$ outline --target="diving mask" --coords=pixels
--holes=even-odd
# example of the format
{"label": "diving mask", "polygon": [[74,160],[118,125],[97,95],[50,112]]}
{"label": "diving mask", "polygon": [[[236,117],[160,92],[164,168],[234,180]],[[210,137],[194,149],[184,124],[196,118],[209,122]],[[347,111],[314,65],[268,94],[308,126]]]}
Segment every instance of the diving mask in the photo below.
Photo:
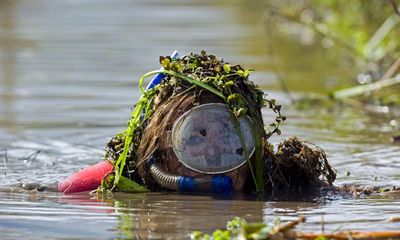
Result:
{"label": "diving mask", "polygon": [[[226,105],[219,103],[211,103],[194,107],[182,115],[174,124],[171,137],[172,143],[172,147],[179,161],[188,168],[194,171],[207,174],[218,174],[231,171],[243,165],[253,153],[255,149],[255,142],[253,136],[253,130],[250,118],[246,116],[237,118],[238,127],[235,127],[235,118]],[[238,131],[242,132],[240,136]]]}

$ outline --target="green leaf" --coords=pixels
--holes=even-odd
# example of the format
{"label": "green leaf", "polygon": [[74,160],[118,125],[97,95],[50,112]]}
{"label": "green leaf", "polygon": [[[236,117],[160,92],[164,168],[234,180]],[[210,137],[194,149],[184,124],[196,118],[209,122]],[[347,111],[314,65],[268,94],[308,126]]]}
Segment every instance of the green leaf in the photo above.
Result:
{"label": "green leaf", "polygon": [[229,73],[230,73],[231,69],[230,65],[228,64],[224,64],[223,66],[224,72]]}
{"label": "green leaf", "polygon": [[145,78],[158,73],[168,74],[168,75],[177,77],[178,78],[182,79],[207,90],[222,98],[225,102],[226,101],[225,96],[219,91],[211,86],[206,84],[206,83],[200,81],[192,78],[183,74],[179,73],[169,70],[156,70],[147,73],[140,78],[139,83],[139,87],[143,94],[145,91],[142,86]]}
{"label": "green leaf", "polygon": [[245,70],[243,73],[243,74],[244,77],[248,77],[251,72],[253,72],[253,70]]}
{"label": "green leaf", "polygon": [[235,94],[232,94],[227,97],[227,101],[230,102],[238,100],[240,96],[241,95],[237,93],[233,93]]}
{"label": "green leaf", "polygon": [[231,239],[230,234],[230,232],[226,230],[225,231],[219,230],[215,230],[217,231],[214,231],[212,235],[214,240],[229,240]]}
{"label": "green leaf", "polygon": [[163,57],[161,55],[160,60],[160,62],[161,66],[165,69],[169,69],[169,66],[171,62],[169,58]]}
{"label": "green leaf", "polygon": [[139,193],[148,192],[149,190],[145,187],[135,182],[130,179],[123,176],[120,176],[120,178],[116,186],[118,189],[124,192]]}
{"label": "green leaf", "polygon": [[197,240],[201,240],[202,238],[202,232],[200,231],[193,231],[190,236],[190,239]]}
{"label": "green leaf", "polygon": [[224,86],[225,87],[230,87],[234,85],[234,82],[233,81],[229,81],[225,83]]}
{"label": "green leaf", "polygon": [[248,224],[244,226],[244,230],[246,234],[246,235],[250,235],[255,234],[259,232],[265,228],[266,227],[268,227],[263,223],[254,223],[252,224]]}
{"label": "green leaf", "polygon": [[247,224],[246,220],[242,218],[238,217],[236,217],[230,221],[228,221],[226,228],[226,229],[230,231],[234,234],[238,235],[241,231],[242,227]]}

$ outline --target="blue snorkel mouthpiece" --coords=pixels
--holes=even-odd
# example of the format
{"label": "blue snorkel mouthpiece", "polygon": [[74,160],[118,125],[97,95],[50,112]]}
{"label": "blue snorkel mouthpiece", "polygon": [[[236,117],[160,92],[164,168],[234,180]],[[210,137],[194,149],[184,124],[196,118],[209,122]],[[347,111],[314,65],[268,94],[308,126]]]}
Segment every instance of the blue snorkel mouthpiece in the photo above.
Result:
{"label": "blue snorkel mouthpiece", "polygon": [[200,192],[223,193],[229,193],[233,192],[233,187],[232,180],[230,177],[222,175],[217,175],[213,176],[209,176],[197,178],[184,176],[179,176],[178,183],[180,193],[181,192]]}
{"label": "blue snorkel mouthpiece", "polygon": [[233,183],[231,178],[227,176],[223,175],[211,175],[197,178],[193,177],[185,176],[181,176],[175,175],[168,173],[159,167],[155,160],[154,156],[151,156],[147,163],[151,174],[154,180],[163,187],[172,190],[182,192],[196,192],[219,193],[223,193],[225,194],[233,192]]}

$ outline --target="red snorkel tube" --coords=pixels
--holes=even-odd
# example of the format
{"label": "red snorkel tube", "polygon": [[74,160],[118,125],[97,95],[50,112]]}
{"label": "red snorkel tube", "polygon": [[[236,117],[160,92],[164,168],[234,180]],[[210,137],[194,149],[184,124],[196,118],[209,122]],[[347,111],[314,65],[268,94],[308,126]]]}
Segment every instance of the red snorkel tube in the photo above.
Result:
{"label": "red snorkel tube", "polygon": [[[113,171],[114,166],[107,160],[99,163],[85,168],[80,171],[69,176],[58,183],[58,190],[63,193],[67,194],[87,191],[91,191],[97,189],[100,185],[103,178],[107,175]],[[148,85],[146,89],[147,91],[160,83],[164,77],[164,74],[158,73],[151,81]],[[178,52],[175,50],[171,56],[173,59],[178,57]]]}
{"label": "red snorkel tube", "polygon": [[64,179],[58,183],[58,187],[59,191],[66,194],[69,193],[74,193],[78,192],[89,191],[97,189],[100,185],[103,178],[107,175],[112,172],[114,167],[109,161],[106,160],[96,164],[85,168],[75,173]]}

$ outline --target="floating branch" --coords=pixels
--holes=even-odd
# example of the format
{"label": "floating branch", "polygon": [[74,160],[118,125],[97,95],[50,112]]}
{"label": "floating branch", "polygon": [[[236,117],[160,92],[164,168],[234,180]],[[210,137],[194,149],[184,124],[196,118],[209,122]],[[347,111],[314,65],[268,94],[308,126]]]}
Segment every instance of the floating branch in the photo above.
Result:
{"label": "floating branch", "polygon": [[295,236],[297,240],[298,239],[333,239],[338,240],[359,239],[396,239],[400,238],[400,231],[387,231],[367,232],[347,231],[343,231],[341,232],[328,234],[320,233],[310,233],[296,232]]}
{"label": "floating branch", "polygon": [[340,99],[352,97],[378,90],[382,89],[386,87],[391,87],[395,85],[400,84],[400,73],[393,78],[391,78],[368,84],[361,85],[344,89],[338,90],[331,93],[330,92],[330,96],[334,99]]}

